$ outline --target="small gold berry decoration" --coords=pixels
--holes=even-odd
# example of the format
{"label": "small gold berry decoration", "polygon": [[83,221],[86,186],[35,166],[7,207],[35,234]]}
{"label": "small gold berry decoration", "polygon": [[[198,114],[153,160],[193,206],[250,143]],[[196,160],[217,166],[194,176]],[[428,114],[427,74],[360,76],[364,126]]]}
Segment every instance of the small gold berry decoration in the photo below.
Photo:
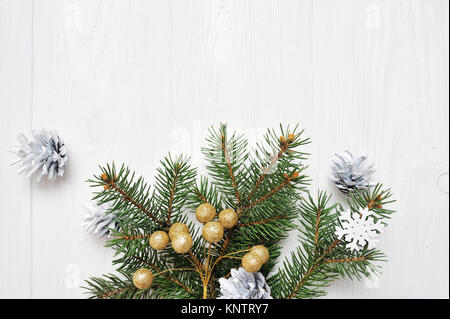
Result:
{"label": "small gold berry decoration", "polygon": [[182,254],[189,252],[192,247],[193,243],[191,236],[186,232],[178,232],[173,235],[171,245],[172,243],[172,247],[177,253]]}
{"label": "small gold berry decoration", "polygon": [[224,209],[226,210],[222,210],[219,214],[219,221],[222,226],[227,229],[233,228],[236,224],[238,220],[238,216],[236,212],[234,210],[230,209]]}
{"label": "small gold berry decoration", "polygon": [[150,288],[152,284],[154,279],[154,275],[153,274],[149,269],[145,268],[142,268],[138,270],[133,274],[133,283],[135,287],[142,290]]}
{"label": "small gold berry decoration", "polygon": [[169,237],[172,239],[173,236],[178,233],[189,233],[189,230],[186,224],[182,223],[175,223],[170,227],[169,232]]}
{"label": "small gold berry decoration", "polygon": [[166,232],[162,231],[155,231],[150,237],[149,242],[151,247],[156,250],[161,250],[165,249],[169,241],[169,238]]}
{"label": "small gold berry decoration", "polygon": [[261,259],[257,254],[249,252],[250,253],[245,254],[242,259],[242,266],[247,272],[252,273],[258,272],[261,268],[263,263]]}
{"label": "small gold berry decoration", "polygon": [[196,217],[198,221],[205,224],[206,223],[212,221],[215,217],[217,213],[215,207],[208,203],[204,203],[197,207],[196,212]]}
{"label": "small gold berry decoration", "polygon": [[220,241],[223,238],[224,230],[223,226],[218,222],[209,222],[204,225],[204,226],[202,230],[202,235],[207,242],[212,243],[216,243]]}
{"label": "small gold berry decoration", "polygon": [[251,248],[250,253],[253,253],[259,256],[263,264],[267,262],[268,261],[270,256],[269,253],[268,249],[264,246],[262,245],[258,245]]}

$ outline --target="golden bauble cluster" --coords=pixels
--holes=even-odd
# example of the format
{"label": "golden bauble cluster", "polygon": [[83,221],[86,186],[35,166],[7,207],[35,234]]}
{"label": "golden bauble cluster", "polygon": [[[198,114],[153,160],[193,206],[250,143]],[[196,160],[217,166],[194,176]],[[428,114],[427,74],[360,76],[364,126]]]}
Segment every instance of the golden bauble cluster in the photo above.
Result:
{"label": "golden bauble cluster", "polygon": [[175,223],[170,227],[169,232],[169,236],[172,240],[176,233],[189,233],[189,230],[186,224],[177,222],[179,223]]}
{"label": "golden bauble cluster", "polygon": [[150,288],[152,284],[154,279],[154,275],[153,274],[149,269],[145,268],[141,268],[134,273],[132,278],[134,286],[137,288],[142,290]]}
{"label": "golden bauble cluster", "polygon": [[224,229],[222,225],[218,222],[213,221],[205,224],[202,230],[202,235],[207,242],[212,243],[218,243],[223,237],[224,233]]}
{"label": "golden bauble cluster", "polygon": [[236,212],[234,210],[230,209],[224,209],[226,210],[222,210],[219,214],[219,221],[222,226],[227,229],[229,229],[233,228],[236,224],[238,220],[238,216]]}
{"label": "golden bauble cluster", "polygon": [[169,240],[169,237],[166,232],[162,231],[155,231],[150,237],[149,242],[151,247],[156,250],[161,250],[165,249],[168,244]]}
{"label": "golden bauble cluster", "polygon": [[259,245],[252,247],[248,253],[243,256],[242,261],[242,267],[248,272],[252,273],[257,272],[261,269],[262,265],[268,261],[269,259],[269,252],[267,248],[262,245]]}
{"label": "golden bauble cluster", "polygon": [[150,236],[149,241],[151,247],[156,250],[162,250],[166,248],[169,242],[170,237],[172,247],[177,253],[184,254],[190,251],[191,247],[192,249],[193,242],[192,238],[189,233],[189,229],[186,224],[177,222],[172,225],[169,230],[169,234],[163,231],[156,231]]}
{"label": "golden bauble cluster", "polygon": [[196,212],[196,217],[198,221],[204,224],[202,231],[202,235],[207,242],[212,243],[217,243],[223,238],[224,232],[224,228],[229,229],[233,228],[237,224],[238,218],[238,214],[232,209],[226,209],[221,211],[218,216],[218,221],[214,221],[217,215],[217,212],[213,205],[209,203],[203,203],[197,207]]}
{"label": "golden bauble cluster", "polygon": [[202,223],[205,224],[211,221],[215,218],[217,213],[215,207],[208,203],[203,203],[197,207],[196,212],[195,212],[197,220]]}
{"label": "golden bauble cluster", "polygon": [[189,233],[185,232],[177,232],[179,233],[175,233],[171,239],[172,248],[178,253],[183,254],[189,252],[192,247],[193,243],[192,239]]}

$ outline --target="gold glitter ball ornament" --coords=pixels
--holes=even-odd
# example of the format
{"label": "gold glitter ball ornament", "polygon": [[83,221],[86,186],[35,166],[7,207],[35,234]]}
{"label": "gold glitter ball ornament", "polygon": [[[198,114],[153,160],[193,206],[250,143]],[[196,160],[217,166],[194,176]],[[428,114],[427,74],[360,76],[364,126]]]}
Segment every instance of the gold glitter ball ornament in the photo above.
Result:
{"label": "gold glitter ball ornament", "polygon": [[169,237],[172,239],[176,233],[188,233],[189,235],[189,230],[186,224],[182,223],[175,223],[170,227],[169,232]]}
{"label": "gold glitter ball ornament", "polygon": [[222,225],[218,222],[209,222],[204,225],[204,226],[202,230],[202,235],[207,242],[212,243],[216,243],[220,241],[223,237],[224,233],[224,229]]}
{"label": "gold glitter ball ornament", "polygon": [[206,223],[212,221],[215,217],[217,213],[215,207],[208,203],[204,203],[197,207],[196,212],[196,217],[198,221],[205,224]]}
{"label": "gold glitter ball ornament", "polygon": [[154,275],[153,274],[150,270],[145,268],[142,268],[138,270],[133,274],[133,283],[135,287],[142,290],[150,288],[152,284],[154,279]]}
{"label": "gold glitter ball ornament", "polygon": [[156,250],[161,250],[165,249],[169,241],[169,238],[166,232],[162,231],[155,231],[150,237],[149,242],[151,247]]}
{"label": "gold glitter ball ornament", "polygon": [[253,253],[259,256],[263,264],[267,262],[268,261],[270,256],[269,253],[268,249],[264,246],[262,245],[258,245],[251,248],[250,253]]}
{"label": "gold glitter ball ornament", "polygon": [[263,264],[261,259],[257,254],[249,252],[250,253],[245,254],[242,259],[242,266],[246,271],[250,273],[254,273],[259,271]]}
{"label": "gold glitter ball ornament", "polygon": [[173,239],[171,243],[172,247],[177,253],[182,254],[189,252],[192,247],[193,243],[191,236],[186,232],[178,232],[173,235],[171,239]]}
{"label": "gold glitter ball ornament", "polygon": [[219,221],[221,225],[225,228],[229,229],[235,226],[238,220],[238,216],[236,212],[234,210],[230,209],[224,209],[226,210],[222,210],[219,214]]}

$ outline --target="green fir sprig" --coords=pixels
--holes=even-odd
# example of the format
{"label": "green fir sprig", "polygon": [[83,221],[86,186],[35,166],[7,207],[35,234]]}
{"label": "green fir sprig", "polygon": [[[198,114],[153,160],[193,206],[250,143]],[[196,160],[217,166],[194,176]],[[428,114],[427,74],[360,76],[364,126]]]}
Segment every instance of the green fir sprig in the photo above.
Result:
{"label": "green fir sprig", "polygon": [[[191,167],[188,158],[167,156],[161,163],[152,187],[123,164],[118,170],[114,163],[100,168],[100,174],[87,181],[96,189],[93,199],[100,203],[112,203],[108,213],[117,215],[118,228],[111,231],[111,237],[106,245],[115,250],[114,264],[118,273],[88,279],[86,288],[91,298],[215,298],[220,294],[218,279],[230,276],[230,270],[240,266],[242,254],[253,246],[263,244],[270,251],[270,260],[261,267],[261,273],[266,277],[274,298],[311,298],[325,295],[325,289],[331,281],[341,277],[360,279],[379,271],[378,262],[384,260],[384,256],[379,250],[364,248],[357,252],[347,249],[345,241],[336,237],[335,230],[339,225],[338,217],[344,209],[340,203],[331,203],[331,196],[319,191],[316,200],[306,191],[310,180],[305,174],[307,154],[302,149],[310,141],[297,126],[292,128],[280,126],[279,131],[268,130],[264,137],[264,143],[258,143],[254,151],[250,153],[247,141],[244,136],[228,132],[227,125],[220,125],[219,129],[210,128],[206,144],[202,151],[207,162],[208,176],[197,176],[197,170]],[[195,222],[189,222],[188,215],[194,213],[196,208],[203,203],[211,203],[218,212],[226,208],[234,210],[240,218],[232,229],[226,229],[222,240],[215,244],[208,244],[199,233]],[[383,190],[380,184],[366,191],[350,193],[347,205],[355,212],[367,207],[374,212],[375,218],[385,224],[394,211],[384,207],[393,202],[390,190]],[[151,234],[159,230],[168,232],[170,226],[177,222],[186,223],[191,231],[193,244],[189,253],[179,254],[169,245],[161,251],[154,250],[148,242]],[[282,264],[280,268],[276,268],[281,251],[280,241],[295,230],[299,231],[299,247]],[[139,268],[147,268],[155,274],[153,285],[150,289],[139,290],[133,285],[132,276]]]}

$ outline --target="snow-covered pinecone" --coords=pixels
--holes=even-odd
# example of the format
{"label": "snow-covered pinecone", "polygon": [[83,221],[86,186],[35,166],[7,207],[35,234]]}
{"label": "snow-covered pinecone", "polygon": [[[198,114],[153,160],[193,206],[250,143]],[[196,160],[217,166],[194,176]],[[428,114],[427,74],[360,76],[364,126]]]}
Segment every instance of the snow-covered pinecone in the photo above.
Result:
{"label": "snow-covered pinecone", "polygon": [[18,139],[20,145],[14,148],[12,152],[18,155],[19,159],[12,164],[19,164],[20,168],[17,174],[25,173],[29,178],[35,172],[40,170],[37,180],[39,182],[43,175],[48,175],[48,180],[55,180],[57,176],[63,176],[65,168],[67,164],[68,158],[67,150],[63,141],[56,132],[51,132],[45,129],[42,129],[38,131],[33,131],[31,139],[27,138],[24,134],[19,134]]}
{"label": "snow-covered pinecone", "polygon": [[370,181],[371,175],[375,172],[374,165],[367,162],[367,155],[355,155],[349,151],[346,151],[342,154],[335,154],[336,158],[331,167],[331,177],[333,181],[340,190],[346,194],[349,194],[353,190],[366,190],[370,185]]}
{"label": "snow-covered pinecone", "polygon": [[222,295],[217,299],[272,299],[270,288],[267,284],[264,277],[260,272],[254,273],[249,273],[240,266],[239,270],[233,269],[231,271],[231,277],[227,279],[223,278],[219,279],[221,293]]}
{"label": "snow-covered pinecone", "polygon": [[99,205],[96,202],[92,201],[90,203],[83,206],[83,207],[88,213],[82,217],[82,228],[90,234],[96,235],[99,238],[106,236],[110,234],[110,229],[114,229],[118,230],[118,223],[116,219],[116,215],[113,213],[108,213],[108,211],[112,206],[111,202],[107,202],[103,204]]}

